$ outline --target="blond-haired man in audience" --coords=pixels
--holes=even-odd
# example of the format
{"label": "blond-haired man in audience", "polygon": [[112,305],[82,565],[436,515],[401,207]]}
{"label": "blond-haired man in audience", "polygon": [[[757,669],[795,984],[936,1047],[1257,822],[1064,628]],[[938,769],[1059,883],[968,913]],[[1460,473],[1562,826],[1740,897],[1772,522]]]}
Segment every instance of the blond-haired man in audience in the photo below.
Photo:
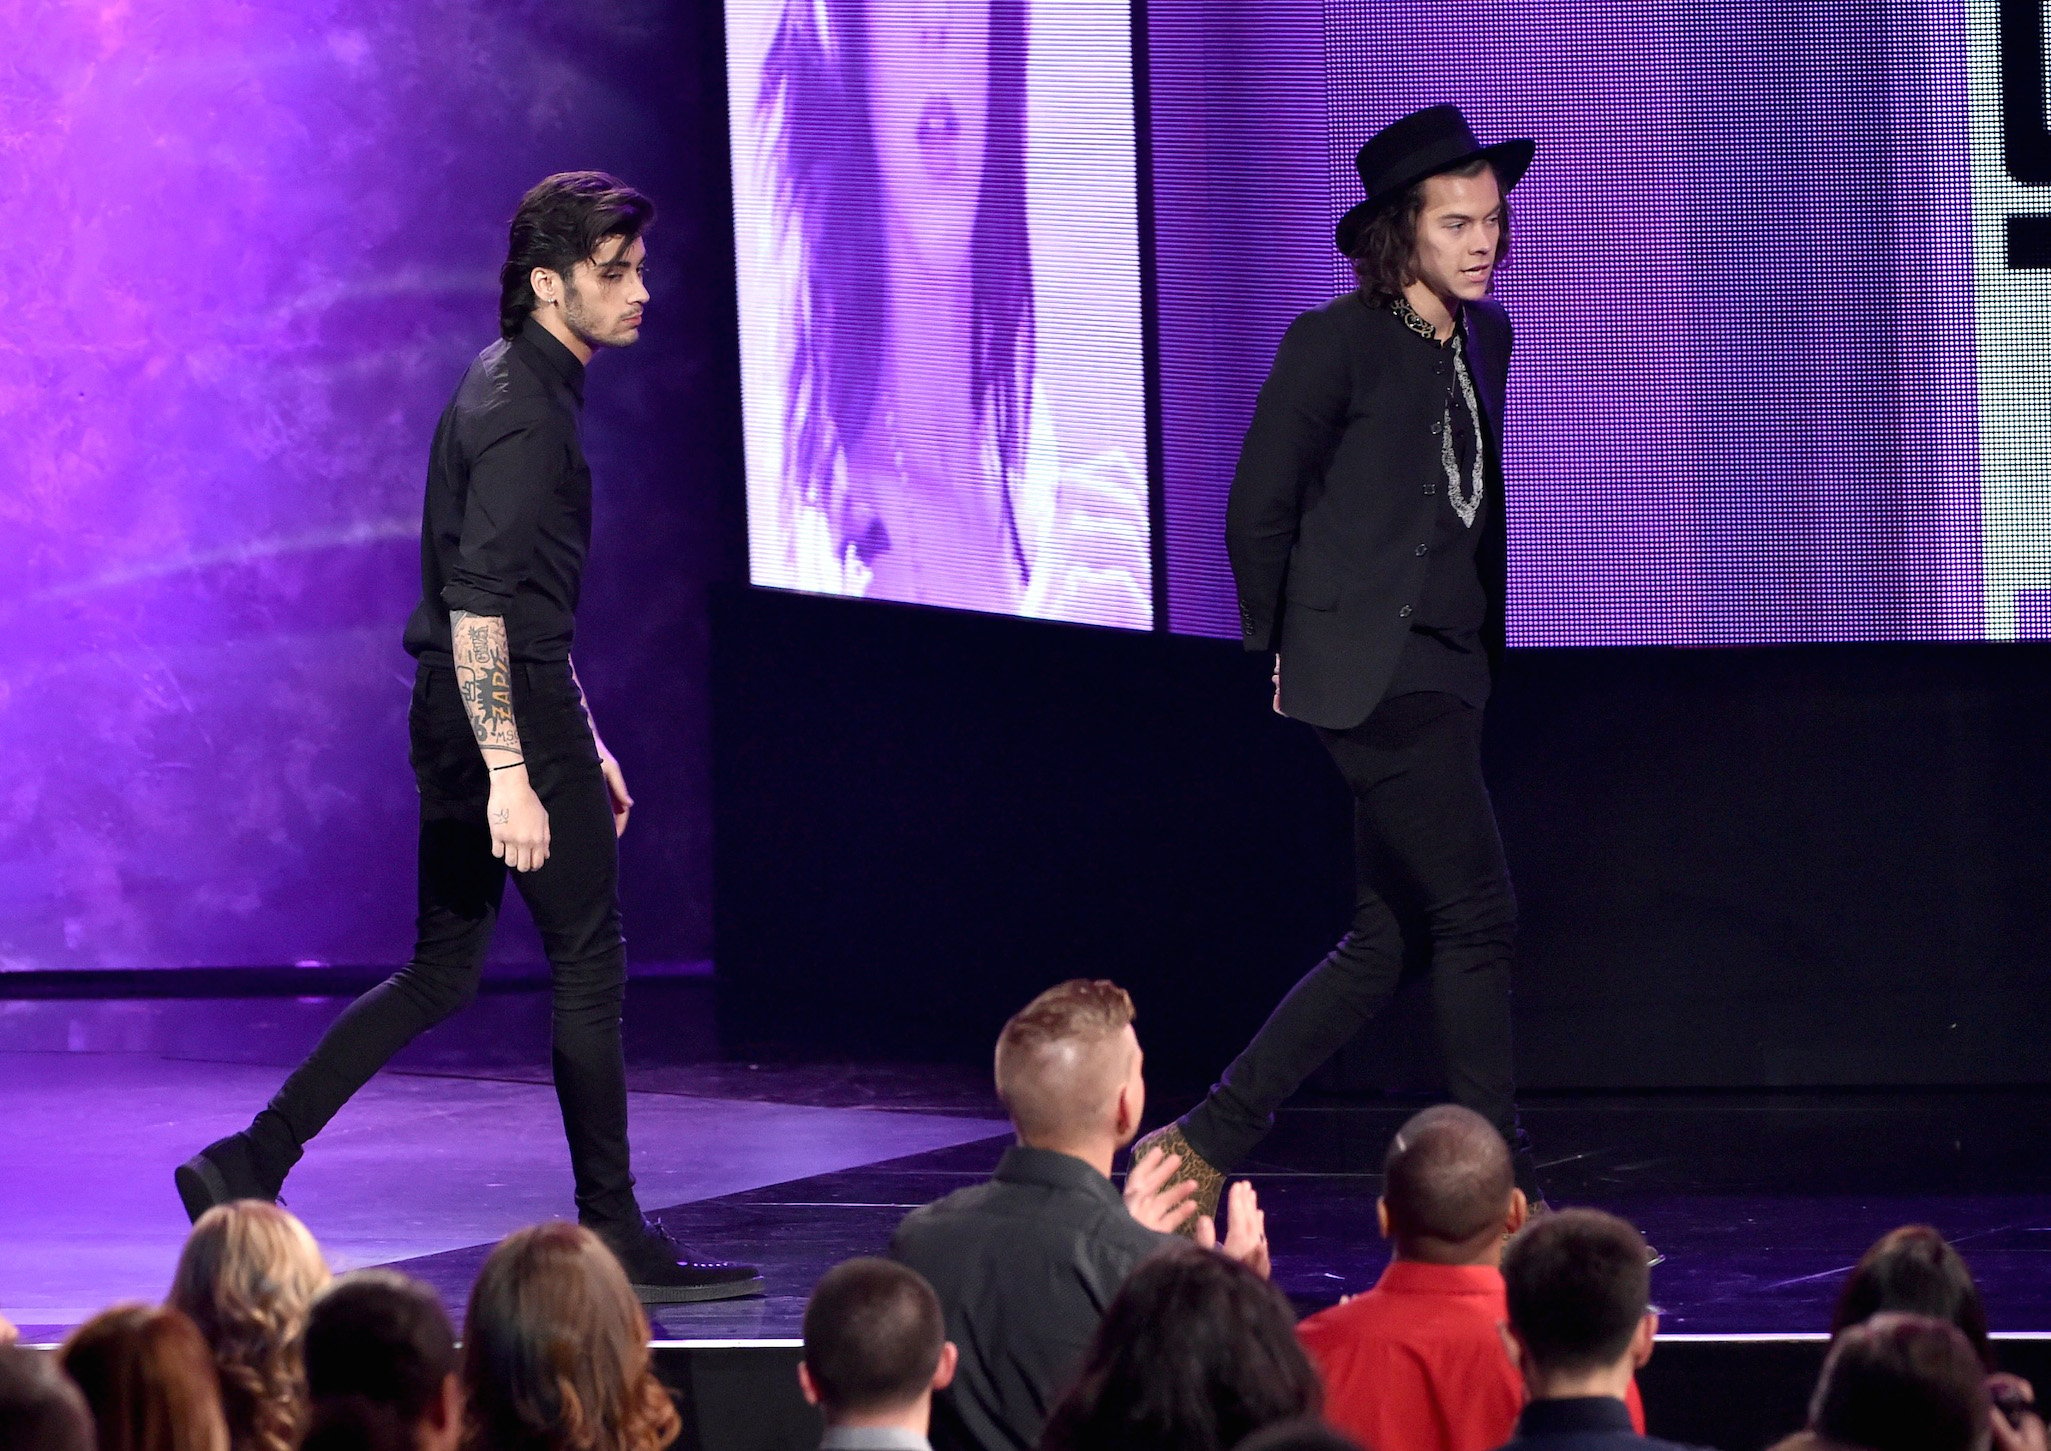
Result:
{"label": "blond-haired man in audience", "polygon": [[[1110,1179],[1116,1153],[1135,1138],[1145,1106],[1143,1063],[1130,996],[1111,982],[1077,979],[1047,990],[1007,1022],[996,1047],[994,1078],[1018,1138],[990,1179],[909,1214],[893,1238],[892,1255],[925,1276],[939,1296],[960,1361],[954,1382],[936,1398],[931,1436],[936,1451],[1024,1451],[1037,1443],[1048,1412],[1080,1360],[1106,1305],[1142,1259],[1177,1242],[1172,1233],[1195,1214],[1191,1180],[1163,1190],[1179,1161],[1158,1153],[1132,1168],[1123,1195]],[[1264,1223],[1252,1189],[1243,1182],[1232,1187],[1223,1243],[1210,1223],[1199,1224],[1197,1238],[1266,1275],[1268,1262]]]}

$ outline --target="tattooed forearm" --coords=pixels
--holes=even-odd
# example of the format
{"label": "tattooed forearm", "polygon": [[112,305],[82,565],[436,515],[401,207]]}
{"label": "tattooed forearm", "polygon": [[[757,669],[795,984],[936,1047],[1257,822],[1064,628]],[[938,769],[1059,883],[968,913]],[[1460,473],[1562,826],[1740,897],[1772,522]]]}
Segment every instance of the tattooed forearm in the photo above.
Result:
{"label": "tattooed forearm", "polygon": [[456,611],[451,616],[453,658],[460,692],[469,721],[481,750],[488,756],[522,757],[523,753],[514,718],[511,697],[509,653],[503,618]]}

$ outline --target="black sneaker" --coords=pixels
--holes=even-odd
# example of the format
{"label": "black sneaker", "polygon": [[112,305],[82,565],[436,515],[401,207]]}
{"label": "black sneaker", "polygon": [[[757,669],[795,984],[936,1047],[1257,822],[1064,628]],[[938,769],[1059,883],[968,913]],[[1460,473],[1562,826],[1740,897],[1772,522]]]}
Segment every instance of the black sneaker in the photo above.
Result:
{"label": "black sneaker", "polygon": [[218,1205],[245,1199],[277,1202],[282,1185],[282,1175],[267,1174],[247,1133],[239,1132],[213,1142],[174,1171],[174,1184],[190,1219],[196,1222],[206,1211]]}
{"label": "black sneaker", "polygon": [[637,1224],[593,1229],[619,1259],[638,1299],[645,1304],[689,1303],[764,1295],[764,1281],[755,1265],[699,1259],[673,1239],[658,1223],[645,1217]]}

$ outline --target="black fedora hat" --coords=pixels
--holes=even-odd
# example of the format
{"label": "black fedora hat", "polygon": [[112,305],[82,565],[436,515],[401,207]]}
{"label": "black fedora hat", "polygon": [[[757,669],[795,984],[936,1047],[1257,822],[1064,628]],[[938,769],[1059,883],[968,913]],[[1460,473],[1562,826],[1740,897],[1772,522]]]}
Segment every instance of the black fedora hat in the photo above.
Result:
{"label": "black fedora hat", "polygon": [[1493,163],[1502,190],[1507,193],[1523,175],[1535,153],[1535,141],[1519,138],[1484,147],[1456,105],[1444,104],[1417,111],[1394,121],[1370,138],[1358,153],[1356,165],[1368,198],[1350,209],[1337,224],[1336,239],[1339,250],[1350,255],[1358,234],[1377,209],[1417,182],[1481,157]]}

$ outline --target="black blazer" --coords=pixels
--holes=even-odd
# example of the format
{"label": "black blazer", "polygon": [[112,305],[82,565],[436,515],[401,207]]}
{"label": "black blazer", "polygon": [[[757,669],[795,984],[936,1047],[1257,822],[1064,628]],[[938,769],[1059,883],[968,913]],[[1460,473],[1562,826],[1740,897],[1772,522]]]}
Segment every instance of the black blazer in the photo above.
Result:
{"label": "black blazer", "polygon": [[[1370,306],[1357,291],[1300,316],[1287,328],[1249,426],[1228,499],[1226,533],[1246,649],[1280,652],[1282,711],[1314,725],[1343,731],[1357,725],[1378,706],[1395,670],[1425,578],[1428,546],[1445,485],[1439,440],[1450,354],[1439,357],[1388,308]],[[1476,562],[1489,608],[1482,636],[1493,662],[1502,653],[1506,563],[1500,432],[1513,330],[1502,307],[1486,300],[1464,308],[1467,353],[1485,417],[1487,514]]]}

